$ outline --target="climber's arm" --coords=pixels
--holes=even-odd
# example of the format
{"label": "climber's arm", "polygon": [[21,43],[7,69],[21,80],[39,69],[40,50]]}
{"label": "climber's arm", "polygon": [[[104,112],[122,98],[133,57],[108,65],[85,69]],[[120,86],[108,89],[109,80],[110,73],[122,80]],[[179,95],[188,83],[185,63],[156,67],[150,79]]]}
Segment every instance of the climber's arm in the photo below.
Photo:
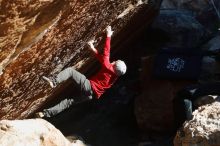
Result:
{"label": "climber's arm", "polygon": [[98,50],[95,48],[93,42],[94,44],[94,40],[92,40],[88,42],[89,48],[89,50],[95,54],[96,56],[98,54]]}

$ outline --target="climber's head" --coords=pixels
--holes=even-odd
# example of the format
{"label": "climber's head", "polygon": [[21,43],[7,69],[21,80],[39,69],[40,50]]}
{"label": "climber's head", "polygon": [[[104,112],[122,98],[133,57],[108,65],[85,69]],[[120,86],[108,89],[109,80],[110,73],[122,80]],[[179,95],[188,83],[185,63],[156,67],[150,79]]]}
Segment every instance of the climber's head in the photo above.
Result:
{"label": "climber's head", "polygon": [[126,64],[125,65],[124,61],[118,60],[116,61],[114,61],[113,64],[114,69],[117,75],[120,76],[125,74],[127,69]]}

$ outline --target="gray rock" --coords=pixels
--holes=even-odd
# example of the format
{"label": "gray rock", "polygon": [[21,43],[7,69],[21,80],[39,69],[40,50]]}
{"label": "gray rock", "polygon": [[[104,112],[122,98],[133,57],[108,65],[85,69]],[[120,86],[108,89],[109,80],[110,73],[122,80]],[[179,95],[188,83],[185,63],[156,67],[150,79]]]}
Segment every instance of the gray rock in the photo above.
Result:
{"label": "gray rock", "polygon": [[187,11],[177,10],[161,10],[159,16],[158,16],[153,24],[153,28],[159,29],[163,30],[167,34],[170,39],[170,40],[167,44],[166,43],[167,47],[184,48],[193,48],[198,46],[201,45],[208,35],[205,28],[196,20],[193,14]]}
{"label": "gray rock", "polygon": [[206,29],[212,33],[216,32],[219,19],[220,19],[220,1],[218,0],[165,0],[162,2],[161,9],[169,9],[182,10],[186,10],[191,12],[195,15],[197,20],[204,26],[206,27]]}

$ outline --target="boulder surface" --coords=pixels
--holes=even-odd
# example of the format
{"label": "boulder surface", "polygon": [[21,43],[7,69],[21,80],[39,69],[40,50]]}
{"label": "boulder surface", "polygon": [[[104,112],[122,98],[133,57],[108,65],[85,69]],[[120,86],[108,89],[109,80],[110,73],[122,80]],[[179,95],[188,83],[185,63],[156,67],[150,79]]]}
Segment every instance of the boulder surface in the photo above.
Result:
{"label": "boulder surface", "polygon": [[25,118],[42,106],[47,101],[49,101],[55,97],[56,93],[61,91],[65,86],[56,89],[56,92],[48,87],[48,85],[42,80],[42,76],[54,75],[66,67],[73,66],[80,71],[84,73],[90,68],[95,65],[93,59],[86,46],[86,42],[94,38],[97,40],[96,45],[98,49],[102,49],[105,29],[110,24],[114,31],[112,47],[112,53],[119,51],[123,45],[127,43],[139,34],[142,29],[147,27],[157,13],[158,8],[161,0],[153,0],[151,4],[146,1],[120,0],[109,1],[97,0],[86,0],[81,1],[75,0],[32,0],[34,1],[18,0],[11,1],[5,0],[0,0],[0,60],[0,109],[0,119],[4,119]]}
{"label": "boulder surface", "polygon": [[62,133],[51,124],[48,122],[42,119],[29,119],[25,120],[4,120],[0,121],[0,146],[87,146],[81,141],[77,140],[71,143],[70,141],[66,139]]}

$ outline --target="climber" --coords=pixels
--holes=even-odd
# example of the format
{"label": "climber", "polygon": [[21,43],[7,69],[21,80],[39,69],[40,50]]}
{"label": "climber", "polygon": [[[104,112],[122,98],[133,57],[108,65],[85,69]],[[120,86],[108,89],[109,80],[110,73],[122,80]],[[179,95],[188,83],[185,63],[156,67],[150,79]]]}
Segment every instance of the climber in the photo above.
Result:
{"label": "climber", "polygon": [[[125,62],[120,60],[114,61],[110,64],[110,42],[113,32],[110,25],[106,28],[106,32],[107,36],[104,49],[102,54],[101,54],[95,49],[94,44],[94,40],[92,40],[87,43],[90,49],[99,61],[101,64],[101,68],[99,72],[90,78],[88,79],[82,74],[74,69],[73,67],[69,67],[60,72],[57,76],[53,77],[47,77],[43,76],[43,79],[49,83],[50,87],[54,88],[60,83],[67,80],[67,79],[71,78],[74,82],[80,89],[81,94],[80,98],[82,102],[83,101],[94,99],[100,99],[101,95],[108,89],[112,86],[119,76],[125,74],[127,68]],[[50,117],[54,116],[68,108],[75,103],[73,98],[66,98],[56,105],[50,108],[46,109],[45,109],[41,112],[36,113],[36,117],[42,118],[45,117]]]}

